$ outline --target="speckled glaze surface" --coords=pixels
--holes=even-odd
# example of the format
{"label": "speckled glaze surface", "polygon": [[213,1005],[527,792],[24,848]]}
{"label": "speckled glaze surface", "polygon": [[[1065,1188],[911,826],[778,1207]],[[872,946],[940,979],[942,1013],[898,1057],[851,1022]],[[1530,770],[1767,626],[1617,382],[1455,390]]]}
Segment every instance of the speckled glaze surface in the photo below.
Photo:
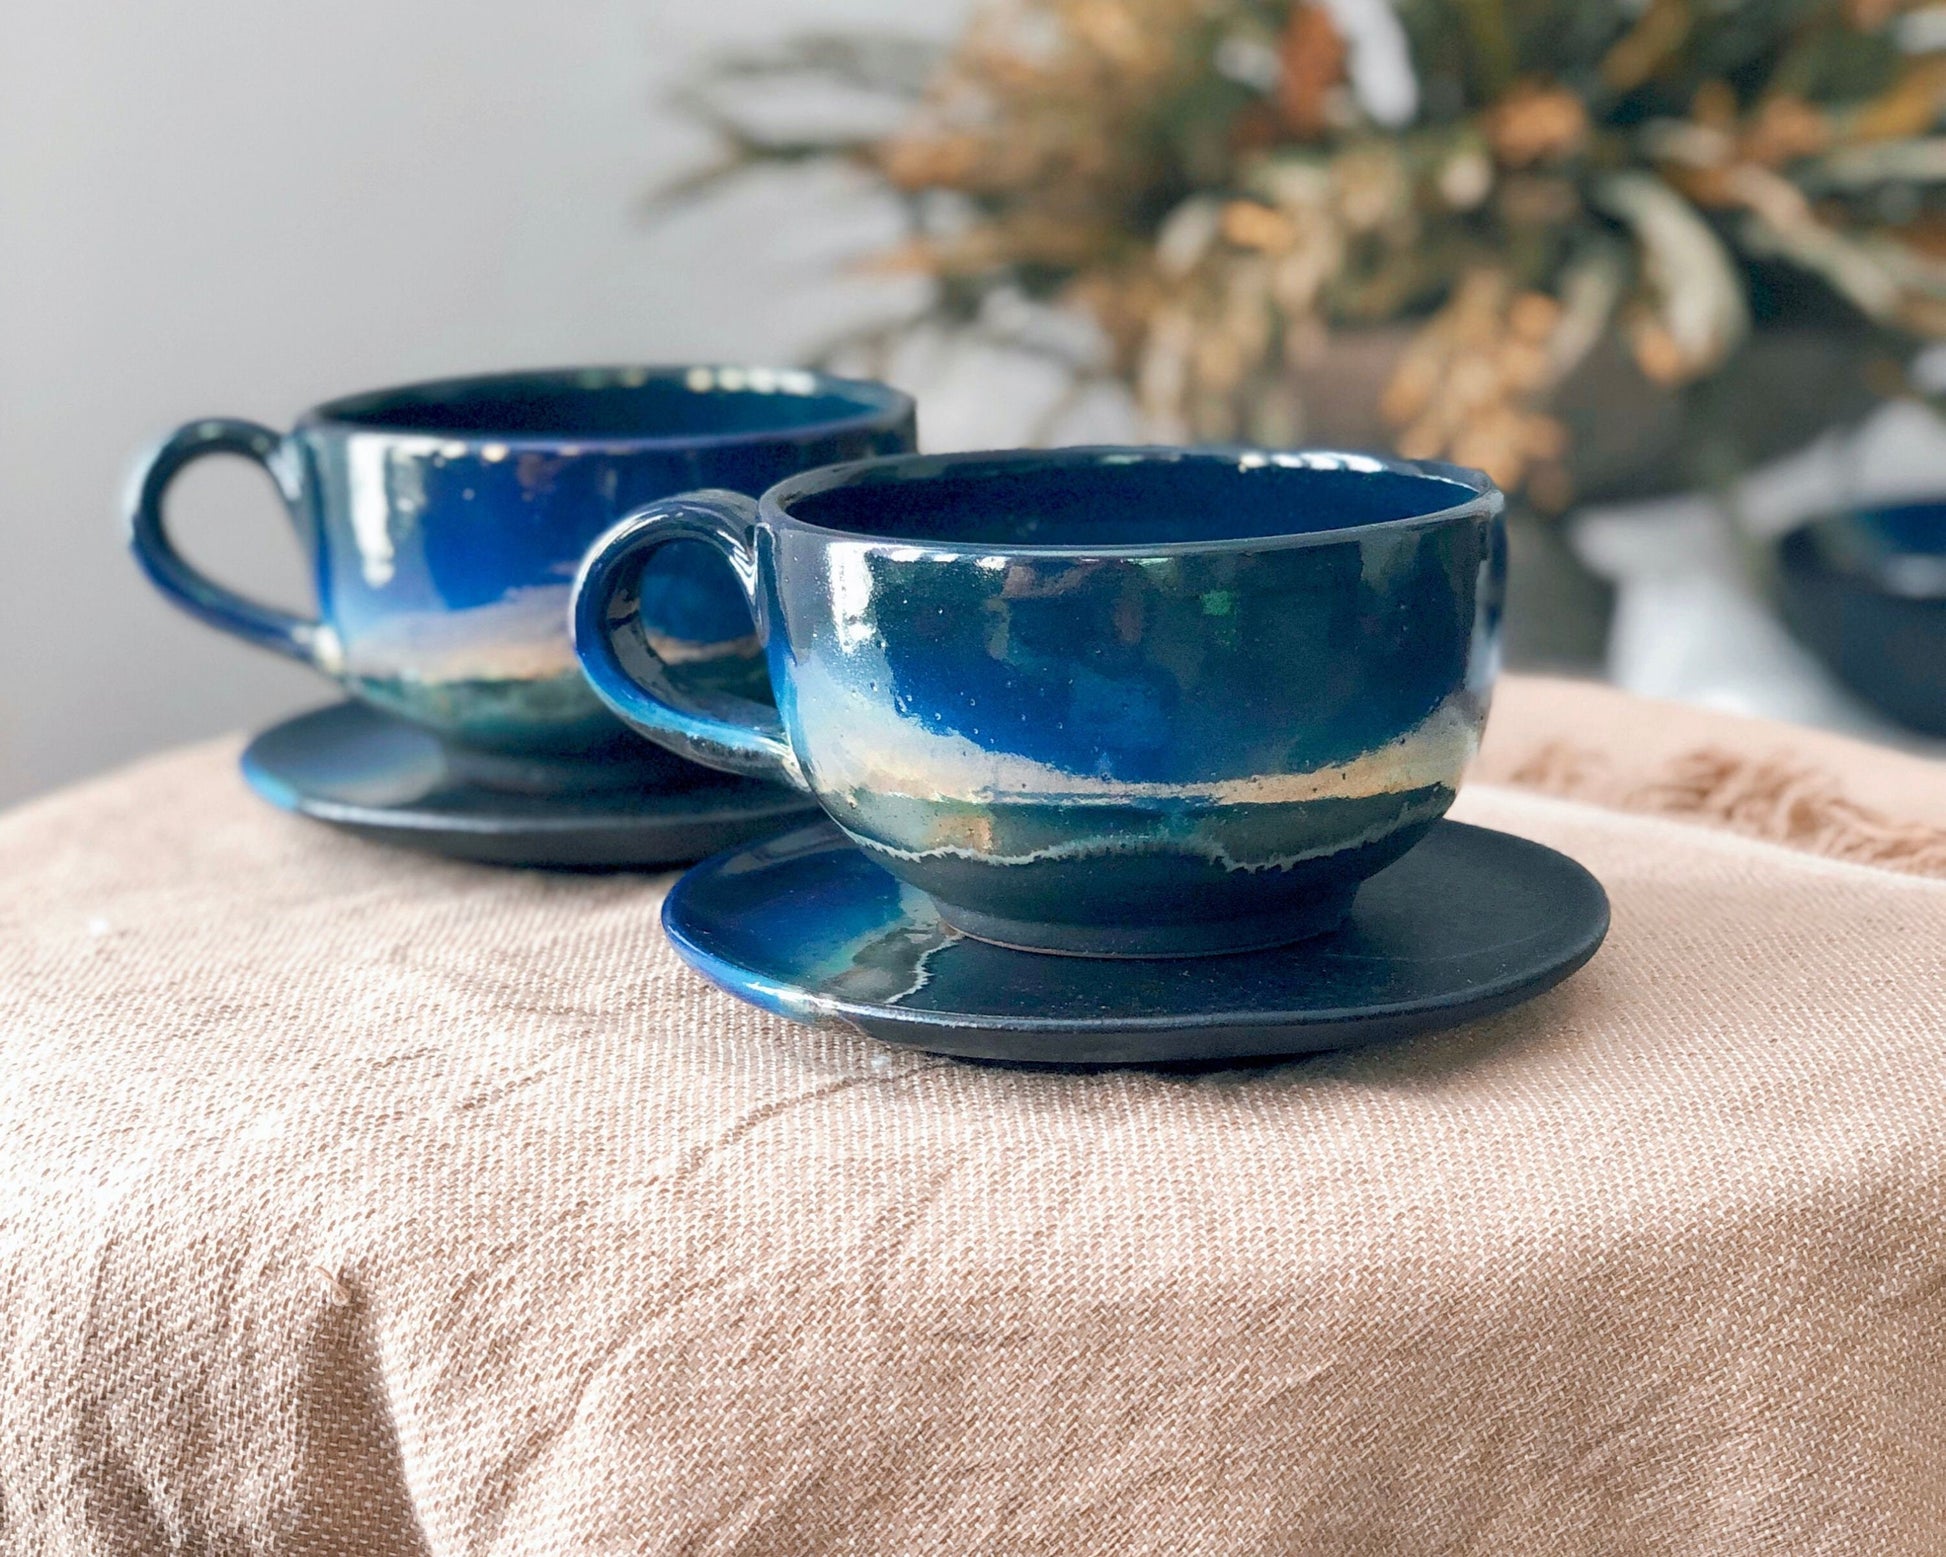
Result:
{"label": "speckled glaze surface", "polygon": [[[637,729],[703,763],[781,777],[809,790],[860,849],[936,902],[950,924],[1002,945],[1112,957],[1213,952],[1284,943],[1339,923],[1360,881],[1405,853],[1447,809],[1482,731],[1495,672],[1505,560],[1500,495],[1475,472],[1332,453],[1099,449],[881,460],[808,473],[769,490],[759,506],[726,494],[690,494],[626,521],[589,556],[576,599],[576,641],[596,692]],[[630,628],[633,573],[660,544],[703,539],[720,547],[753,594],[777,709],[690,697]]]}
{"label": "speckled glaze surface", "polygon": [[[591,694],[575,665],[566,623],[569,586],[584,550],[622,514],[655,498],[701,485],[757,493],[785,476],[817,465],[913,448],[915,415],[909,398],[882,386],[792,370],[700,366],[523,373],[438,382],[340,399],[304,415],[288,436],[245,422],[212,419],[185,425],[143,462],[130,499],[132,547],[149,577],[173,602],[213,625],[312,665],[363,699],[463,745],[507,753],[593,755],[641,750]],[[319,618],[301,619],[245,600],[193,570],[169,542],[161,506],[170,481],[188,462],[216,452],[254,458],[269,470],[314,564]],[[696,546],[666,553],[644,585],[645,623],[687,687],[764,695],[763,666],[742,592],[716,555]]]}
{"label": "speckled glaze surface", "polygon": [[1296,945],[1223,957],[1116,960],[1042,956],[983,943],[947,925],[926,895],[892,877],[825,820],[715,857],[686,874],[664,901],[663,922],[676,951],[703,975],[738,997],[795,1021],[842,1021],[885,1041],[966,1057],[1062,1065],[1204,1063],[1353,1046],[1455,1025],[1526,1000],[1568,977],[1597,951],[1610,922],[1606,894],[1585,868],[1544,846],[1493,831],[1442,820],[1414,850],[1367,882],[1344,925]]}

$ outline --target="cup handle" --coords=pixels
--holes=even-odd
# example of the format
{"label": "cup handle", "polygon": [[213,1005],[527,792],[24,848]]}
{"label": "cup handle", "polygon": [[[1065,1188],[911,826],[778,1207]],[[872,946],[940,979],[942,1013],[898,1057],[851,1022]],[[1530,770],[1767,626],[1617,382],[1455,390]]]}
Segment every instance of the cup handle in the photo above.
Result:
{"label": "cup handle", "polygon": [[654,502],[626,516],[597,542],[584,560],[574,587],[569,615],[575,647],[585,677],[600,700],[627,725],[660,744],[704,765],[786,784],[808,792],[809,786],[778,715],[759,701],[726,693],[687,694],[675,685],[646,634],[626,631],[639,617],[638,589],[643,567],[656,549],[680,541],[699,541],[718,551],[729,563],[748,600],[760,643],[767,637],[766,616],[759,599],[759,570],[752,542],[759,506],[749,497],[725,490],[699,490]]}
{"label": "cup handle", "polygon": [[165,525],[164,498],[177,475],[192,462],[211,455],[232,455],[254,460],[268,471],[291,513],[303,522],[294,478],[287,475],[286,439],[266,427],[238,419],[203,419],[178,428],[139,463],[133,477],[128,504],[129,544],[143,571],[161,593],[186,612],[212,626],[326,672],[335,640],[321,624],[248,599],[197,570],[177,550]]}

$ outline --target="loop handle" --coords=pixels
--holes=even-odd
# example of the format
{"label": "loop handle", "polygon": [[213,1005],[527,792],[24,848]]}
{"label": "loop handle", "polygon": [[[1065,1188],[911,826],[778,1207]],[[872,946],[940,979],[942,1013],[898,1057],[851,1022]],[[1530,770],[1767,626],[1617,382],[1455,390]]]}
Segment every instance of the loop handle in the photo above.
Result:
{"label": "loop handle", "polygon": [[181,555],[167,531],[163,500],[176,477],[189,465],[207,456],[228,455],[250,459],[267,469],[291,513],[303,522],[295,480],[287,475],[287,441],[273,430],[242,419],[212,418],[183,425],[154,449],[136,468],[128,504],[129,543],[139,565],[160,592],[188,614],[247,641],[330,673],[326,648],[335,643],[322,624],[249,599],[203,574]]}
{"label": "loop handle", "polygon": [[633,630],[639,616],[639,584],[644,567],[655,550],[678,541],[700,541],[723,555],[743,588],[761,641],[767,628],[759,599],[759,571],[752,540],[759,507],[750,497],[724,490],[700,490],[651,503],[624,518],[598,541],[583,563],[574,588],[570,614],[576,653],[593,691],[625,724],[660,744],[706,766],[780,782],[808,792],[809,786],[776,711],[755,700],[722,692],[701,693],[679,689],[646,633]]}

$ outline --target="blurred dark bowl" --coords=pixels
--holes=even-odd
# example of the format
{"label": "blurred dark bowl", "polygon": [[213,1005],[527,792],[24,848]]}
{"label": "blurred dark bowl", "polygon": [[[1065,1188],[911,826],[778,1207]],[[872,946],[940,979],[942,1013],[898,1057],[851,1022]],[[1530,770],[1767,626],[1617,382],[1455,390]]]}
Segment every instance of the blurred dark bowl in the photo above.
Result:
{"label": "blurred dark bowl", "polygon": [[1780,603],[1788,626],[1847,686],[1889,717],[1917,732],[1946,736],[1946,499],[1834,515],[1788,534],[1778,545]]}

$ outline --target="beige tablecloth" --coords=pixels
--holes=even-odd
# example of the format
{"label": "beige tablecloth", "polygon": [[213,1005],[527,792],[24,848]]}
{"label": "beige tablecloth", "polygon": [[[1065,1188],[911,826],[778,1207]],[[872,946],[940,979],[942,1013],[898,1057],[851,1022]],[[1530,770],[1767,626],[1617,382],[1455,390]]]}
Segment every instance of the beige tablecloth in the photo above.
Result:
{"label": "beige tablecloth", "polygon": [[1567,849],[1603,877],[1616,909],[1608,947],[1567,986],[1489,1023],[1383,1050],[1207,1076],[1026,1074],[929,1059],[760,1016],[689,976],[658,935],[659,880],[524,876],[397,855],[276,814],[242,791],[229,741],[168,755],[0,818],[0,1546],[12,1553],[1360,1554],[1931,1553],[1946,1551],[1946,879],[1946,786],[1938,769],[1834,741],[1540,683],[1510,685],[1481,769],[1531,787],[1469,787],[1458,814]]}

